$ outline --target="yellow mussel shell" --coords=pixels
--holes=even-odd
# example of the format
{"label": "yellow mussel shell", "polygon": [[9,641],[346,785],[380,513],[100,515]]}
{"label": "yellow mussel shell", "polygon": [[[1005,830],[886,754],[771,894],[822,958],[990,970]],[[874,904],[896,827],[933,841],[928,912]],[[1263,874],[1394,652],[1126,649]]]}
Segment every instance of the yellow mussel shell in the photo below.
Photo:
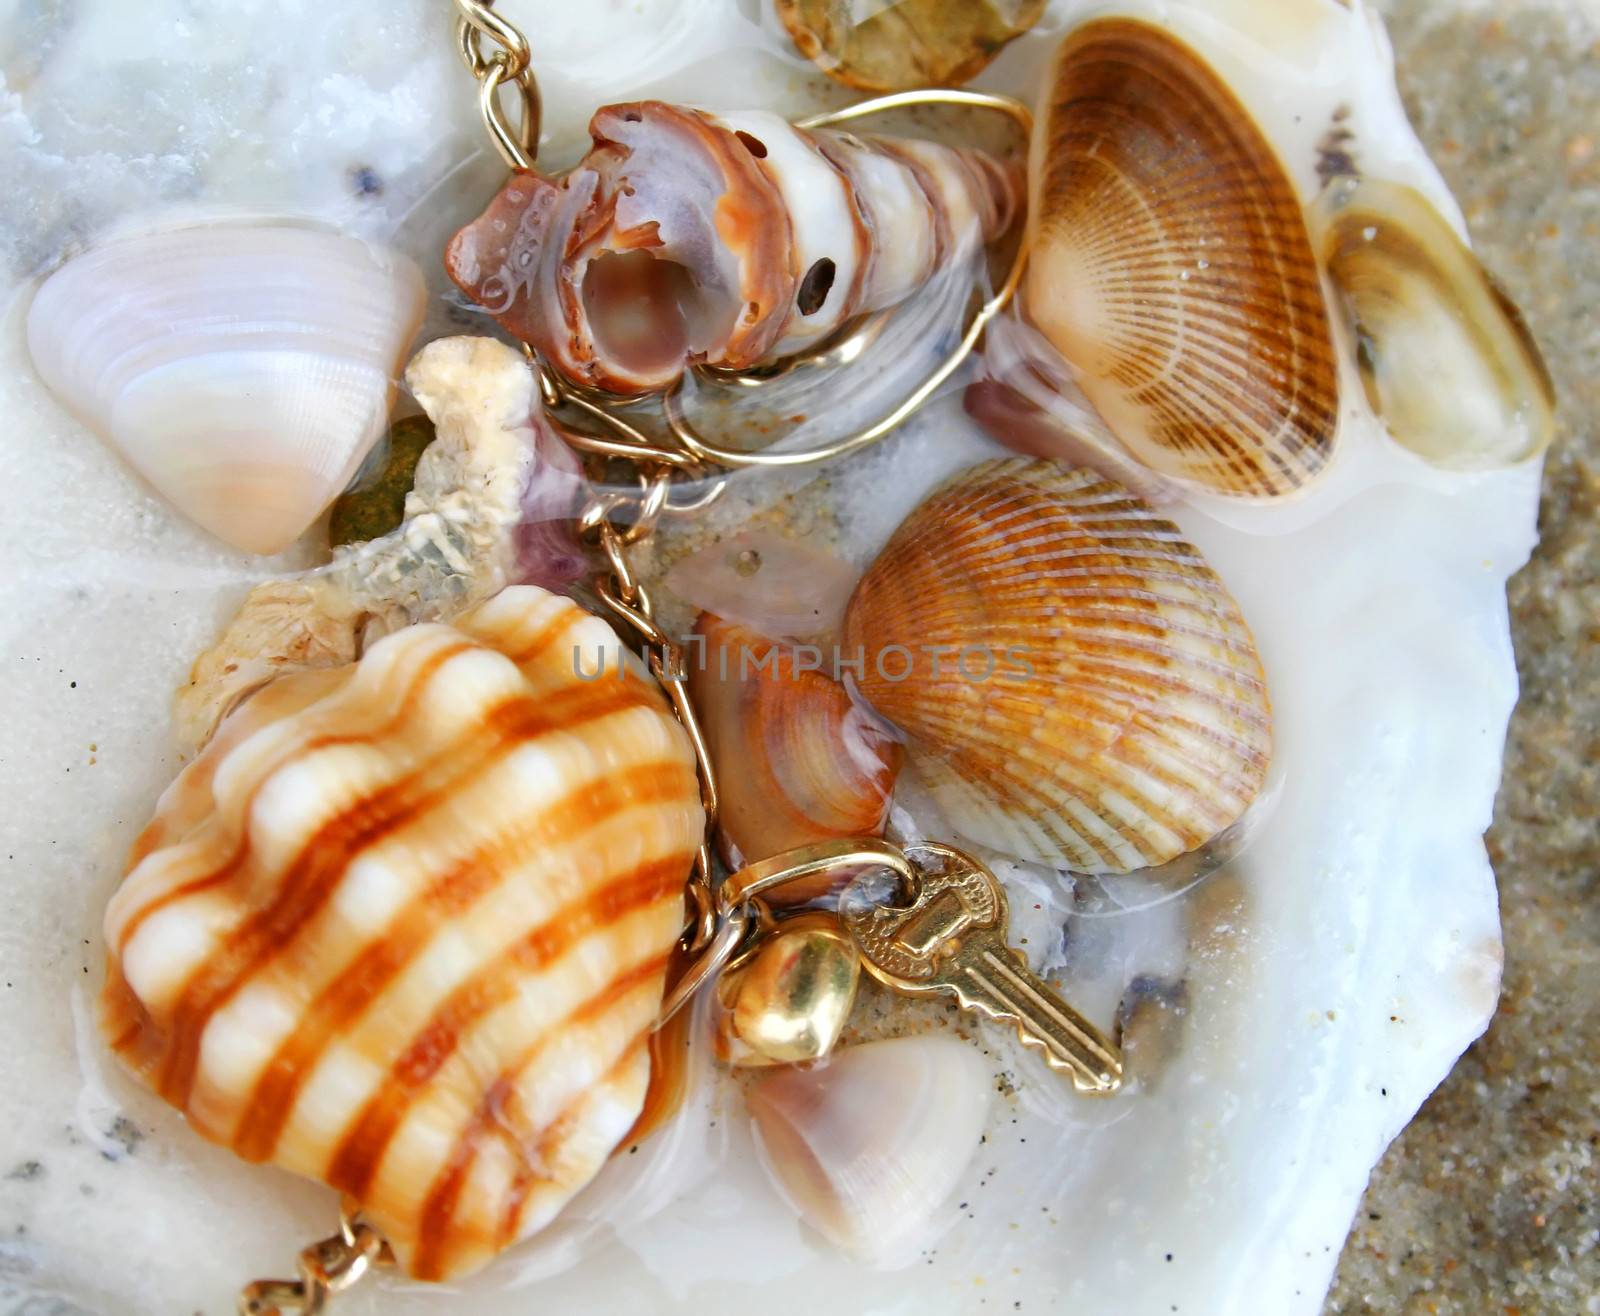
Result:
{"label": "yellow mussel shell", "polygon": [[853,0],[776,0],[775,10],[799,50],[835,80],[860,89],[879,92],[958,85],[975,76],[991,62],[1006,44],[1033,26],[1045,9],[1045,0],[899,0],[863,6]]}
{"label": "yellow mussel shell", "polygon": [[1419,191],[1379,179],[1342,176],[1331,180],[1311,213],[1320,251],[1352,332],[1368,400],[1395,440],[1436,466],[1461,470],[1495,469],[1532,458],[1548,447],[1555,429],[1554,388],[1538,348],[1518,311],[1455,231]]}

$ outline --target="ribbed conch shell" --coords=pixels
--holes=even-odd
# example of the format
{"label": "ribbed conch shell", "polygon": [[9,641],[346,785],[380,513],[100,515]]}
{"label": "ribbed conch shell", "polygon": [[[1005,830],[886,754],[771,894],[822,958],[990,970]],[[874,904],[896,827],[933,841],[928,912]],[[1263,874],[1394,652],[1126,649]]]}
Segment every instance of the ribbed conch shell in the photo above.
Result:
{"label": "ribbed conch shell", "polygon": [[42,284],[29,311],[27,333],[33,363],[49,387],[182,514],[233,547],[260,554],[279,553],[303,533],[348,483],[385,427],[394,377],[423,313],[425,289],[418,269],[404,257],[334,233],[283,224],[237,223],[164,231],[108,243],[69,262]]}
{"label": "ribbed conch shell", "polygon": [[834,1052],[826,1066],[781,1069],[752,1088],[746,1097],[767,1166],[792,1208],[836,1246],[864,1260],[897,1261],[928,1242],[980,1144],[994,1087],[993,1073],[972,1045],[947,1037],[919,1036],[863,1044]]}
{"label": "ribbed conch shell", "polygon": [[1519,313],[1454,230],[1419,191],[1401,184],[1346,176],[1332,179],[1311,213],[1319,251],[1337,290],[1358,348],[1358,358],[1369,401],[1397,441],[1439,467],[1467,470],[1493,469],[1534,457],[1550,444],[1555,426],[1555,392],[1541,355]]}
{"label": "ribbed conch shell", "polygon": [[668,957],[684,920],[683,886],[704,824],[692,750],[653,682],[633,663],[619,676],[620,645],[607,625],[537,587],[513,587],[451,625],[420,625],[386,637],[354,665],[287,676],[247,700],[163,797],[104,919],[111,963],[101,1024],[122,1060],[209,1140],[331,1185],[359,1201],[411,1275],[434,1280],[466,1272],[546,1224],[598,1170],[639,1116],[649,1075],[648,1034],[661,1001]]}
{"label": "ribbed conch shell", "polygon": [[1078,370],[1080,386],[1121,441],[1155,471],[1216,492],[1259,499],[1292,494],[1324,471],[1332,452],[1339,418],[1336,358],[1320,278],[1296,191],[1269,144],[1235,96],[1195,52],[1155,25],[1108,18],[1082,26],[1060,48],[1041,106],[1033,145],[1034,247],[1023,290],[1025,311]]}
{"label": "ribbed conch shell", "polygon": [[[523,354],[496,339],[459,337],[435,340],[419,352],[406,369],[405,381],[435,426],[435,434],[416,466],[401,525],[380,539],[337,547],[328,566],[302,577],[268,581],[252,591],[215,645],[199,656],[177,699],[178,738],[189,749],[205,744],[221,717],[249,692],[286,672],[352,662],[365,641],[412,622],[446,620],[519,580],[553,583],[582,572],[581,559],[552,541],[565,534],[563,517],[574,515],[578,484],[563,464],[572,457],[543,411],[533,374]],[[525,552],[530,531],[545,538],[537,565]]]}
{"label": "ribbed conch shell", "polygon": [[[821,667],[827,661],[822,647],[781,645],[745,627],[702,613],[694,629],[703,642],[692,647],[687,685],[701,719],[719,782],[718,841],[726,863],[735,868],[805,844],[828,839],[882,835],[903,755],[870,713],[853,704],[844,686]],[[785,903],[805,901],[827,893],[829,877],[788,885],[772,895]]]}
{"label": "ribbed conch shell", "polygon": [[846,651],[865,654],[860,691],[878,712],[909,736],[910,759],[952,824],[965,835],[1008,854],[1092,872],[1120,872],[1160,864],[1205,843],[1237,819],[1262,788],[1270,752],[1270,713],[1263,672],[1249,631],[1226,587],[1176,528],[1107,476],[1046,462],[1011,459],[982,463],[941,485],[902,523],[861,581],[846,612]]}
{"label": "ribbed conch shell", "polygon": [[652,101],[602,107],[590,122],[594,148],[560,183],[528,173],[514,175],[482,216],[454,238],[445,258],[450,276],[509,332],[532,344],[569,379],[620,394],[636,395],[669,388],[691,362],[738,370],[818,343],[857,314],[907,299],[938,271],[967,261],[982,242],[1004,230],[1018,206],[1016,173],[988,154],[910,139],[866,138],[830,131],[807,132],[768,112],[713,114]]}

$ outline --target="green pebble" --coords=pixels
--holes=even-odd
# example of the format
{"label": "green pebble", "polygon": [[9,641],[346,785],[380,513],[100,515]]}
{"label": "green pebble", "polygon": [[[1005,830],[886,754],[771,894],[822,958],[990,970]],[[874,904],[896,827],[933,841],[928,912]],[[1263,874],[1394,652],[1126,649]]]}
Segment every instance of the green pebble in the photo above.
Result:
{"label": "green pebble", "polygon": [[411,490],[418,460],[435,435],[434,425],[426,416],[418,415],[395,421],[377,452],[355,484],[334,502],[329,525],[330,547],[378,539],[394,530],[403,520],[406,495]]}

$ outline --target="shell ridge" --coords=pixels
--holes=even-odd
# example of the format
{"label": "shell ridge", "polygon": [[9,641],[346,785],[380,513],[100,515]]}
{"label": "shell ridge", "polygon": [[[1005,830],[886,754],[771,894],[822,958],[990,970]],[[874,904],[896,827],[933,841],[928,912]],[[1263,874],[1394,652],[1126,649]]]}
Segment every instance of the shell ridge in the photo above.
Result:
{"label": "shell ridge", "polygon": [[472,746],[476,752],[465,765],[451,763],[449,748],[440,747],[365,799],[358,799],[307,836],[266,903],[251,910],[185,986],[172,1012],[171,1041],[159,1091],[181,1109],[188,1109],[194,1074],[216,1015],[280,954],[289,953],[310,927],[312,937],[343,873],[376,842],[433,798],[488,771],[515,748],[515,741],[497,716],[490,720],[495,736]]}
{"label": "shell ridge", "polygon": [[[359,1038],[367,1012],[383,1009],[386,994],[427,951],[443,924],[439,916],[463,917],[525,865],[532,847],[552,844],[553,814],[566,815],[595,792],[596,782],[583,783],[551,803],[532,826],[523,825],[485,835],[430,883],[413,890],[390,922],[327,982],[259,1075],[233,1147],[248,1159],[263,1159],[272,1153],[283,1130],[298,1114],[295,1103],[336,1032]],[[611,882],[586,895],[575,895],[530,930],[517,930],[518,938],[533,941],[560,917],[576,936],[607,926],[630,911],[631,905],[614,908],[617,898],[637,894],[639,904],[649,903],[664,885],[669,893],[680,856],[673,854],[652,862],[657,870]],[[676,765],[645,764],[631,768],[626,793],[612,785],[603,798],[617,807],[658,804],[672,798],[682,781]],[[587,832],[564,838],[569,846],[583,840]],[[489,962],[498,971],[504,967],[499,959]],[[584,916],[607,915],[599,923]]]}
{"label": "shell ridge", "polygon": [[1160,864],[1229,826],[1261,789],[1270,751],[1270,714],[1264,675],[1248,627],[1221,581],[1177,528],[1106,477],[1016,458],[978,464],[943,483],[900,525],[856,587],[845,617],[845,641],[868,652],[983,644],[1008,656],[975,679],[970,664],[958,675],[918,656],[906,662],[903,678],[869,667],[860,681],[861,694],[879,715],[906,733],[913,763],[956,829],[982,842],[1034,858],[1109,872]]}
{"label": "shell ridge", "polygon": [[[170,1042],[159,1090],[174,1104],[184,1108],[204,1035],[214,1015],[278,952],[290,945],[331,896],[338,879],[368,844],[386,834],[395,819],[407,817],[430,792],[447,791],[464,780],[491,770],[494,762],[515,750],[516,740],[501,723],[518,702],[514,699],[492,711],[486,723],[495,729],[493,740],[472,746],[477,752],[466,765],[439,774],[438,764],[458,748],[445,745],[374,795],[328,820],[318,832],[305,838],[298,858],[286,871],[273,900],[244,917],[209,960],[183,988],[171,1011]],[[447,656],[468,651],[469,646],[435,651],[436,665],[430,666],[413,692],[435,679]],[[536,728],[562,710],[547,707],[531,711],[530,726]],[[590,711],[597,716],[611,710],[608,704],[596,703]],[[242,867],[249,878],[248,853]],[[335,845],[331,836],[348,837]],[[588,686],[578,692],[591,699]]]}
{"label": "shell ridge", "polygon": [[1025,307],[1068,360],[1080,367],[1085,392],[1123,442],[1156,471],[1225,493],[1274,498],[1292,492],[1324,470],[1338,432],[1338,376],[1325,297],[1300,200],[1279,156],[1220,76],[1184,43],[1157,25],[1108,17],[1088,24],[1061,46],[1033,150],[1042,167],[1036,195],[1041,239],[1026,287]]}
{"label": "shell ridge", "polygon": [[[479,1105],[460,1132],[435,1181],[428,1190],[419,1217],[413,1272],[420,1279],[440,1278],[445,1272],[443,1255],[454,1241],[454,1218],[461,1190],[487,1135],[502,1116],[502,1104],[514,1089],[515,1075],[528,1066],[556,1033],[548,1031],[510,1063],[502,1066],[498,1075],[487,1087]],[[665,974],[669,955],[664,952],[641,964],[633,965],[614,976],[602,992],[562,1020],[562,1029],[578,1026],[608,1012],[630,992]],[[646,1031],[641,1028],[613,1066],[618,1067],[643,1041]]]}
{"label": "shell ridge", "polygon": [[[319,710],[351,711],[350,683],[346,682],[305,711],[307,719],[292,726],[262,727],[230,749],[225,763],[203,755],[179,777],[181,783],[195,772],[212,771],[211,795],[228,803],[175,843],[153,864],[149,855],[126,879],[109,903],[105,924],[107,941],[123,955],[142,924],[169,904],[233,879],[247,856],[249,820],[261,791],[281,772],[292,769],[298,760],[327,746],[353,741],[392,725],[403,715],[403,708],[395,708],[366,728],[358,727],[343,735],[315,734],[319,727],[313,720]],[[200,860],[215,847],[217,838],[231,834],[240,839],[223,861],[211,871],[164,890],[159,897],[148,890],[164,872]],[[412,676],[415,681],[428,680],[434,665],[467,648],[460,644],[426,654],[427,664]],[[248,782],[233,780],[235,764],[239,774],[251,772]]]}

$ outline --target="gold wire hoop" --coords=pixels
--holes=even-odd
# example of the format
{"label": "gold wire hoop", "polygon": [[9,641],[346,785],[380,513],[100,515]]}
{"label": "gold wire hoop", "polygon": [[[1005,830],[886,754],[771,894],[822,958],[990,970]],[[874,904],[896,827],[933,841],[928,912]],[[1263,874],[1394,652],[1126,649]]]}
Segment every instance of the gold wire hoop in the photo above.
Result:
{"label": "gold wire hoop", "polygon": [[[681,381],[663,396],[663,413],[671,432],[685,451],[701,462],[732,468],[789,468],[832,460],[866,448],[894,431],[932,396],[969,357],[986,327],[1011,299],[1020,281],[1026,258],[1026,243],[1020,242],[1001,286],[974,314],[957,346],[921,384],[875,424],[832,442],[805,449],[773,452],[769,449],[750,451],[727,448],[713,443],[698,432],[683,411],[680,398]],[[1031,136],[1033,121],[1030,109],[1017,98],[986,92],[928,89],[889,94],[796,122],[801,129],[825,127],[903,108],[940,104],[982,109],[1008,115],[1027,136]],[[780,364],[777,370],[738,372],[697,369],[697,376],[715,381],[736,381],[742,384],[762,383],[788,371]],[[860,331],[874,335],[882,329],[881,318]]]}
{"label": "gold wire hoop", "polygon": [[475,78],[484,78],[489,60],[482,54],[481,37],[487,36],[501,46],[510,59],[512,75],[519,74],[531,66],[531,45],[517,27],[493,11],[494,0],[457,0],[457,41],[460,52],[468,70]]}

